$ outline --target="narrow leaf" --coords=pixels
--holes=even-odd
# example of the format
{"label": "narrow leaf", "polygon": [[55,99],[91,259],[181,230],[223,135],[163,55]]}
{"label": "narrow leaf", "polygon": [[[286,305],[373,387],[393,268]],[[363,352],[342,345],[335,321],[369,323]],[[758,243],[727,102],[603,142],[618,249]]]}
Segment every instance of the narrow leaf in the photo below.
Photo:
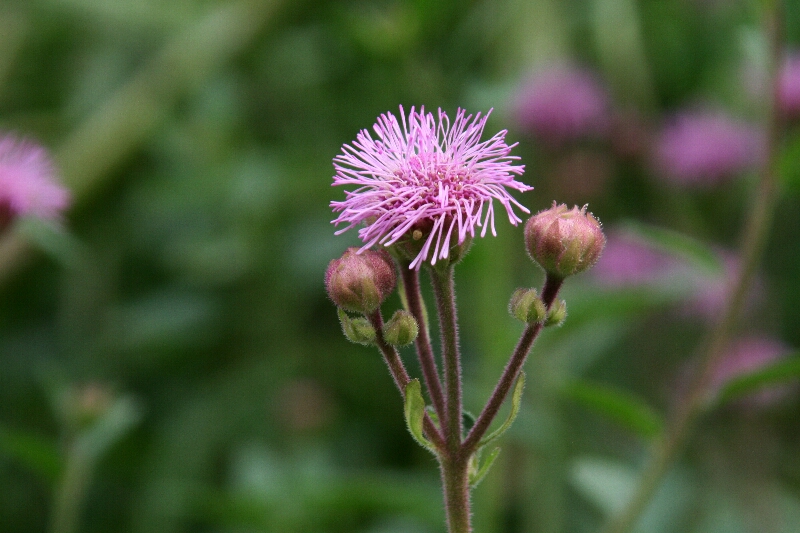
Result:
{"label": "narrow leaf", "polygon": [[563,392],[567,397],[598,413],[615,421],[639,435],[648,439],[654,438],[661,432],[663,425],[661,418],[652,408],[641,399],[631,394],[609,386],[578,381],[564,387]]}
{"label": "narrow leaf", "polygon": [[405,402],[404,411],[407,427],[413,438],[422,446],[436,455],[436,450],[432,443],[426,439],[423,433],[423,421],[426,408],[424,399],[421,393],[421,386],[418,379],[413,379],[407,384],[405,392]]}
{"label": "narrow leaf", "polygon": [[483,480],[499,454],[501,448],[496,448],[491,451],[477,471],[471,471],[469,474],[469,484],[472,489]]}
{"label": "narrow leaf", "polygon": [[522,395],[525,383],[525,374],[523,370],[520,374],[514,389],[512,397],[512,403],[511,410],[506,420],[501,427],[482,439],[479,444],[479,448],[485,446],[501,436],[507,431],[515,419],[520,409]]}
{"label": "narrow leaf", "polygon": [[709,272],[718,273],[722,272],[723,268],[719,258],[710,248],[701,242],[691,237],[675,231],[633,221],[625,221],[622,225],[627,231],[644,240],[655,247],[685,260],[691,265]]}
{"label": "narrow leaf", "polygon": [[793,356],[786,358],[747,374],[742,375],[727,382],[718,393],[713,404],[718,405],[743,397],[768,387],[782,384],[800,378],[800,353]]}

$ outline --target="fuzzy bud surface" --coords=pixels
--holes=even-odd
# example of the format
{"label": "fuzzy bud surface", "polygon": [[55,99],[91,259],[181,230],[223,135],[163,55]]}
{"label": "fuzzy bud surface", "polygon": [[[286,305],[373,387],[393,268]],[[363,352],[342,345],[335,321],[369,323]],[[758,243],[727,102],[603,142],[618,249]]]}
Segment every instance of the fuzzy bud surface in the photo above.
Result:
{"label": "fuzzy bud surface", "polygon": [[419,332],[419,327],[415,318],[409,312],[402,310],[398,310],[386,324],[383,331],[384,338],[389,344],[397,346],[405,346],[413,342],[416,338]]}
{"label": "fuzzy bud surface", "polygon": [[584,271],[593,266],[600,257],[606,242],[600,222],[584,207],[580,209],[576,206],[570,209],[564,204],[558,205],[554,202],[553,207],[540,212],[528,220],[525,229],[525,241],[527,250],[531,257],[535,261],[549,274],[562,279]]}
{"label": "fuzzy bud surface", "polygon": [[358,248],[352,247],[347,249],[341,258],[332,260],[329,264],[325,277],[325,283],[327,292],[332,301],[339,307],[348,311],[367,314],[375,311],[394,289],[396,282],[396,274],[391,257],[384,251],[367,250],[359,254]]}
{"label": "fuzzy bud surface", "polygon": [[512,296],[509,305],[509,311],[512,316],[525,323],[533,323],[542,321],[546,316],[546,310],[544,302],[540,299],[536,290],[522,288],[516,290]]}

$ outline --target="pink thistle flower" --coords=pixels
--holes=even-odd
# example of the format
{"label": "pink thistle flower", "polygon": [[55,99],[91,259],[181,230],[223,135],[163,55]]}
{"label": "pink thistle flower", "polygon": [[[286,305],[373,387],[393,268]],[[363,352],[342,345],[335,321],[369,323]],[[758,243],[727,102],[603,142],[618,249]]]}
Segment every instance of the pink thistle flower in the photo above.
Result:
{"label": "pink thistle flower", "polygon": [[391,246],[406,236],[428,235],[410,267],[417,269],[427,260],[432,264],[449,257],[453,237],[458,246],[476,235],[475,227],[482,227],[481,238],[489,227],[495,236],[493,200],[498,200],[505,209],[511,224],[522,222],[512,208],[516,206],[525,213],[530,212],[512,197],[506,187],[524,192],[533,188],[513,179],[513,174],[522,175],[525,166],[512,164],[518,157],[509,155],[515,144],[508,146],[505,141],[506,130],[502,130],[486,141],[480,141],[489,114],[468,115],[460,108],[453,123],[440,108],[437,120],[422,107],[418,112],[412,107],[407,119],[401,105],[400,110],[401,123],[391,112],[381,115],[373,127],[377,140],[366,130],[360,131],[352,145],[343,145],[341,154],[334,158],[335,174],[332,185],[355,185],[357,189],[346,192],[346,200],[330,202],[334,212],[340,212],[333,224],[347,223],[347,227],[336,231],[337,235],[363,222],[365,226],[358,231],[364,244],[360,252],[376,245]]}
{"label": "pink thistle flower", "polygon": [[683,112],[672,118],[662,131],[658,139],[654,157],[656,166],[660,174],[666,179],[682,186],[709,186],[718,184],[754,168],[760,160],[763,152],[763,135],[756,129],[745,123],[737,121],[722,112],[709,110],[702,110],[695,112]]}
{"label": "pink thistle flower", "polygon": [[56,182],[54,167],[44,148],[27,141],[21,141],[10,135],[0,137],[0,227],[4,228],[19,216],[30,215],[46,219],[57,219],[62,211],[68,206],[70,197],[68,191]]}

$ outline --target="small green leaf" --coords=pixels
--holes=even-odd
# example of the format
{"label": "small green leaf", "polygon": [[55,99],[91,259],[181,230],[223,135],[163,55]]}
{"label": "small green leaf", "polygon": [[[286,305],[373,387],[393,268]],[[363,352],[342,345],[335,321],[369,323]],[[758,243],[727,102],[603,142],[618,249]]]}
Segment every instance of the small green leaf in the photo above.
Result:
{"label": "small green leaf", "polygon": [[600,414],[612,419],[641,436],[648,439],[654,438],[661,432],[663,425],[661,418],[652,408],[639,398],[631,394],[609,386],[577,381],[563,388],[563,392],[567,397]]}
{"label": "small green leaf", "polygon": [[426,439],[423,433],[423,422],[426,409],[425,402],[421,392],[421,386],[418,379],[413,379],[407,384],[405,392],[405,402],[404,411],[407,427],[413,438],[422,446],[437,456],[436,449],[430,441]]}
{"label": "small green leaf", "polygon": [[525,374],[523,370],[519,376],[513,392],[511,410],[506,420],[501,427],[482,439],[479,444],[479,448],[485,446],[499,437],[507,431],[518,414],[521,404],[522,393],[523,393],[525,382]]}
{"label": "small green leaf", "polygon": [[732,379],[725,384],[712,402],[713,407],[748,395],[768,387],[782,384],[800,378],[800,353],[793,356],[786,358],[747,374]]}
{"label": "small green leaf", "polygon": [[[480,468],[470,469],[468,482],[471,488],[473,488],[479,484],[483,480],[499,454],[501,448],[494,448],[486,458]],[[477,452],[474,458],[476,465],[480,462],[479,454]]]}
{"label": "small green leaf", "polygon": [[476,422],[476,418],[471,412],[464,410],[462,414],[462,421],[465,433],[468,433],[472,428]]}

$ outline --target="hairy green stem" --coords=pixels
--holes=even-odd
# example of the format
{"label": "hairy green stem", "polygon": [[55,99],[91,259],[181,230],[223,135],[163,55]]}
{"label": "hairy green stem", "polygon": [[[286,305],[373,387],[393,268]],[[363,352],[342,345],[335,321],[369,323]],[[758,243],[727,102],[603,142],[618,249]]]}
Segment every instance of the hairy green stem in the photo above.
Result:
{"label": "hairy green stem", "polygon": [[[463,448],[469,454],[473,453],[488,429],[491,423],[497,415],[509,392],[518,378],[531,347],[543,327],[541,321],[527,325],[495,388],[485,406],[465,440]],[[542,299],[547,309],[551,308],[564,279],[548,275],[542,290]]]}
{"label": "hairy green stem", "polygon": [[656,442],[649,461],[646,465],[636,491],[626,508],[605,527],[606,533],[628,533],[633,529],[694,428],[704,406],[710,380],[737,323],[743,309],[768,237],[778,196],[777,178],[782,130],[780,115],[776,107],[777,71],[783,49],[782,42],[782,11],[780,2],[768,3],[767,29],[771,42],[772,98],[768,121],[768,155],[761,170],[757,193],[754,198],[743,233],[741,249],[742,265],[720,319],[709,335],[700,370],[683,402],[678,406],[674,419],[661,439]]}
{"label": "hairy green stem", "polygon": [[472,533],[470,503],[470,493],[468,479],[468,456],[460,453],[453,457],[443,457],[441,463],[444,497],[447,519],[448,533]]}
{"label": "hairy green stem", "polygon": [[424,304],[421,293],[419,281],[419,271],[409,268],[409,262],[400,262],[400,268],[406,301],[410,312],[418,322],[419,331],[415,344],[426,387],[429,393],[435,411],[440,420],[445,420],[445,403],[440,378],[434,357],[424,311]]}
{"label": "hairy green stem", "polygon": [[445,418],[443,422],[444,434],[448,449],[451,454],[457,454],[460,448],[463,428],[462,413],[461,364],[458,343],[457,318],[453,274],[453,265],[449,264],[441,267],[431,267],[430,272],[435,295],[439,319],[445,382]]}
{"label": "hairy green stem", "polygon": [[470,494],[468,480],[469,455],[462,446],[463,426],[463,412],[461,382],[461,365],[458,341],[457,316],[454,286],[454,269],[452,263],[429,268],[435,296],[440,327],[445,384],[445,417],[442,424],[447,451],[440,457],[446,514],[449,533],[471,533]]}

